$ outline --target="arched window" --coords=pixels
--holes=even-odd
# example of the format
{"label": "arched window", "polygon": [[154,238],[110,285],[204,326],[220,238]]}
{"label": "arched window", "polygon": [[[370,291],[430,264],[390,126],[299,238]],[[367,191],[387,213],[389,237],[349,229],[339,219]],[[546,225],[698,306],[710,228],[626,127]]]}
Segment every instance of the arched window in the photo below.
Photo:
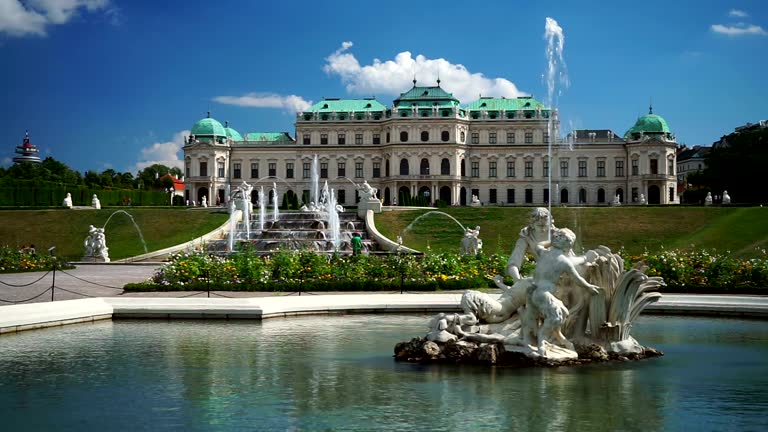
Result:
{"label": "arched window", "polygon": [[400,164],[400,175],[408,175],[409,173],[409,167],[408,160],[404,158],[402,158]]}
{"label": "arched window", "polygon": [[461,160],[460,169],[460,175],[462,176],[466,176],[466,169],[465,160],[463,159]]}
{"label": "arched window", "polygon": [[420,135],[420,138],[422,142],[426,142],[429,141],[429,132],[425,131],[422,131]]}
{"label": "arched window", "polygon": [[450,175],[450,163],[448,159],[447,158],[443,158],[441,162],[441,175]]}
{"label": "arched window", "polygon": [[408,133],[405,131],[401,131],[400,134],[400,141],[403,142],[407,142],[408,140]]}
{"label": "arched window", "polygon": [[581,204],[585,204],[587,200],[587,193],[585,189],[583,188],[582,187],[579,191],[579,203]]}
{"label": "arched window", "polygon": [[597,202],[600,203],[604,203],[605,201],[605,193],[604,189],[600,188],[597,192]]}
{"label": "arched window", "polygon": [[423,175],[428,175],[430,174],[429,165],[429,161],[425,158],[424,157],[421,161],[420,166],[420,174]]}
{"label": "arched window", "polygon": [[463,130],[460,135],[460,142],[464,143],[463,142],[465,141],[465,133]]}
{"label": "arched window", "polygon": [[385,176],[388,177],[390,176],[390,162],[388,158],[385,163]]}
{"label": "arched window", "polygon": [[623,203],[624,201],[624,193],[622,188],[618,188],[617,190],[616,188],[616,194],[619,198],[619,202]]}
{"label": "arched window", "polygon": [[444,143],[445,142],[449,141],[450,137],[450,133],[447,131],[442,131],[441,134],[441,139]]}
{"label": "arched window", "polygon": [[569,194],[567,189],[562,189],[560,192],[560,202],[563,203],[568,203],[569,201]]}

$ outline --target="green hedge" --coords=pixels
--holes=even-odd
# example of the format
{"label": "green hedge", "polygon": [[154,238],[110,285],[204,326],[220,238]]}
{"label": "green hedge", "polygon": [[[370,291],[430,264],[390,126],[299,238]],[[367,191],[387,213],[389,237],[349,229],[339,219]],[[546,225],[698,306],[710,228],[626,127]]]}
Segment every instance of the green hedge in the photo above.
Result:
{"label": "green hedge", "polygon": [[56,183],[25,180],[4,179],[0,185],[0,206],[18,206],[57,207],[62,205],[67,193],[71,194],[73,205],[78,206],[90,206],[94,193],[98,197],[102,206],[109,206],[124,205],[130,200],[131,205],[138,206],[161,206],[170,204],[168,194],[162,191],[147,191],[136,189],[106,189],[90,188],[83,186],[67,186]]}

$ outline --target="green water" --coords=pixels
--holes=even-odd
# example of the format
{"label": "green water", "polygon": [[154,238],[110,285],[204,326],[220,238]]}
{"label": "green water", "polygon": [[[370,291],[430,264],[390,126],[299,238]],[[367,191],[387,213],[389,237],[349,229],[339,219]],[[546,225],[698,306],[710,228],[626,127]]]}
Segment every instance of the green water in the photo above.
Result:
{"label": "green water", "polygon": [[638,362],[555,369],[517,369],[403,364],[391,359],[395,343],[426,332],[426,316],[357,315],[341,317],[329,316],[250,321],[114,321],[0,336],[0,423],[3,431],[264,430],[366,430],[505,431],[509,430],[670,431],[763,431],[768,423],[768,328],[764,321],[661,317],[642,317],[634,332],[637,340],[665,351],[665,357]]}

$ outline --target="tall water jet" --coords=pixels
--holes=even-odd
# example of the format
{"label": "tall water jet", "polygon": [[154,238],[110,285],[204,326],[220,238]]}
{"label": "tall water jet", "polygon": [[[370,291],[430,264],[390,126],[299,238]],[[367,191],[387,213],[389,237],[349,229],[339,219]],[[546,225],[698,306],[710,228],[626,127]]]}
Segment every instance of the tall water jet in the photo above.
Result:
{"label": "tall water jet", "polygon": [[138,234],[139,238],[141,242],[145,253],[149,253],[142,233],[140,229],[134,219],[132,215],[127,212],[123,210],[117,210],[110,215],[101,230],[106,230],[106,228],[113,216],[120,213],[124,214],[129,217],[130,220]]}
{"label": "tall water jet", "polygon": [[547,167],[548,189],[550,195],[548,201],[548,207],[551,215],[552,200],[554,200],[554,196],[552,188],[552,141],[558,139],[559,132],[557,126],[558,121],[557,98],[561,92],[558,83],[563,87],[567,87],[569,83],[563,54],[564,50],[564,35],[563,30],[553,18],[547,17],[545,25],[545,38],[547,42],[546,52],[547,62],[547,69],[545,77],[547,88],[547,103],[550,108],[550,114],[548,118],[548,154],[547,152],[548,163]]}
{"label": "tall water jet", "polygon": [[319,207],[319,163],[317,154],[315,154],[313,160],[311,171],[310,199],[310,203],[314,204],[315,208]]}
{"label": "tall water jet", "polygon": [[327,207],[328,217],[328,222],[334,251],[338,250],[341,244],[340,227],[340,221],[338,212],[336,206],[336,200],[334,190],[330,188],[330,193],[328,197]]}
{"label": "tall water jet", "polygon": [[273,221],[277,222],[279,218],[278,201],[279,201],[277,191],[276,183],[274,181],[273,183],[273,187],[272,191],[273,195]]}
{"label": "tall water jet", "polygon": [[264,190],[263,186],[260,186],[259,201],[260,208],[259,219],[259,228],[262,233],[264,230],[264,226],[266,210],[266,201],[264,195]]}
{"label": "tall water jet", "polygon": [[237,222],[235,217],[236,213],[236,207],[234,199],[230,201],[229,210],[230,214],[229,221],[229,229],[227,247],[228,252],[234,252],[234,241],[235,233],[237,226]]}

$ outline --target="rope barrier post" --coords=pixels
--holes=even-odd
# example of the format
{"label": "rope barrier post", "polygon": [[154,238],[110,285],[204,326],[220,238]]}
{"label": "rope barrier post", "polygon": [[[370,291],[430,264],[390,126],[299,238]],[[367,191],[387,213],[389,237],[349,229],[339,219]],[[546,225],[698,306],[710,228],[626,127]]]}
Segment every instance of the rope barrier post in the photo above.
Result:
{"label": "rope barrier post", "polygon": [[51,289],[51,302],[55,301],[54,300],[55,286],[56,266],[56,262],[54,260],[53,267],[53,275]]}

